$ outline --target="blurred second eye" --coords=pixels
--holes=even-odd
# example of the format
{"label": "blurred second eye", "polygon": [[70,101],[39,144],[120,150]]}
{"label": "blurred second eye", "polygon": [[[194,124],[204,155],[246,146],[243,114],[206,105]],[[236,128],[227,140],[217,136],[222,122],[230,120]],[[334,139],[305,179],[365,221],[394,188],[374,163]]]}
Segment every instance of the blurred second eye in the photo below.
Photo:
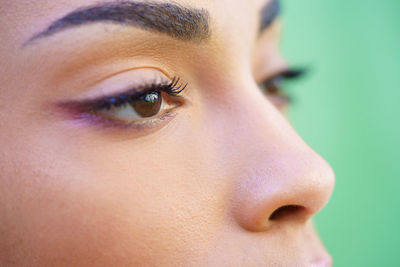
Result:
{"label": "blurred second eye", "polygon": [[259,86],[261,90],[271,102],[273,104],[280,110],[282,110],[291,102],[291,98],[287,94],[283,88],[283,83],[288,80],[294,80],[303,77],[306,71],[305,69],[289,69],[281,72],[269,78],[262,82]]}

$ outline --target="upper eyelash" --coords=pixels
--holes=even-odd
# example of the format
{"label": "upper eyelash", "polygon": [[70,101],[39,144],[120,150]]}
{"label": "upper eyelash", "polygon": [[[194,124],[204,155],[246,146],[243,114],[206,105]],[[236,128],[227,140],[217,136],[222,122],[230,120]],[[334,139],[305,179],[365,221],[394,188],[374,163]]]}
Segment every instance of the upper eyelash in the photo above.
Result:
{"label": "upper eyelash", "polygon": [[273,85],[280,82],[281,80],[285,79],[289,80],[290,79],[297,79],[302,77],[307,73],[307,69],[305,68],[294,68],[290,69],[287,69],[276,74],[262,82],[262,85],[266,86],[271,85]]}
{"label": "upper eyelash", "polygon": [[96,98],[98,99],[87,100],[77,103],[72,103],[72,105],[82,111],[92,112],[103,109],[108,109],[112,107],[118,107],[123,105],[127,103],[151,92],[160,91],[164,92],[171,96],[177,97],[182,91],[186,89],[187,85],[182,82],[179,77],[173,77],[172,81],[166,84],[158,83],[154,83],[146,85],[139,87],[133,88],[122,93]]}

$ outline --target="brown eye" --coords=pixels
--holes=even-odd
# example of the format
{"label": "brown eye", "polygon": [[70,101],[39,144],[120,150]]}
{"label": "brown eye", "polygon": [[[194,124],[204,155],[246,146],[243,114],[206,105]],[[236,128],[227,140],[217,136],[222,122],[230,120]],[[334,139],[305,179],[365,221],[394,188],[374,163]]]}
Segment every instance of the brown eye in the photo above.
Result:
{"label": "brown eye", "polygon": [[290,99],[289,98],[281,89],[281,85],[282,79],[281,77],[275,77],[263,83],[260,87],[266,96],[278,109],[282,109],[285,105],[287,105]]}
{"label": "brown eye", "polygon": [[151,117],[155,115],[160,111],[162,102],[162,97],[160,93],[161,92],[150,92],[140,97],[137,99],[135,99],[130,102],[130,104],[137,114],[142,117]]}
{"label": "brown eye", "polygon": [[302,68],[303,69],[288,69],[281,72],[275,75],[264,81],[260,84],[260,88],[272,103],[279,109],[281,109],[289,103],[290,103],[291,99],[282,89],[282,83],[287,80],[292,80],[300,78],[306,73],[306,69]]}
{"label": "brown eye", "polygon": [[75,104],[77,110],[82,110],[82,113],[93,115],[97,119],[104,119],[108,124],[112,122],[124,123],[130,126],[136,125],[155,125],[157,121],[163,121],[167,118],[171,118],[176,114],[172,111],[185,103],[185,98],[178,95],[187,87],[179,82],[179,78],[173,78],[170,84],[163,83],[143,85],[136,88],[129,89],[124,92],[117,95],[105,96],[104,97],[88,101],[72,103],[71,105]]}
{"label": "brown eye", "polygon": [[267,84],[264,84],[262,88],[265,93],[271,95],[275,95],[282,94],[282,92],[280,88],[280,85],[281,81],[276,81],[274,80]]}

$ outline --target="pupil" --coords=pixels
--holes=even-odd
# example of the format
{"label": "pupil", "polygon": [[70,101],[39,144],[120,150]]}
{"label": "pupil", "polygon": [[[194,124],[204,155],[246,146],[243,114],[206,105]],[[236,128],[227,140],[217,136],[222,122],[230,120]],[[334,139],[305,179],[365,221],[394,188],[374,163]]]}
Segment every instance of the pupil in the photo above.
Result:
{"label": "pupil", "polygon": [[139,115],[142,117],[150,117],[156,115],[160,110],[162,99],[159,92],[152,92],[146,94],[142,96],[138,99],[134,100],[130,103],[137,113]]}

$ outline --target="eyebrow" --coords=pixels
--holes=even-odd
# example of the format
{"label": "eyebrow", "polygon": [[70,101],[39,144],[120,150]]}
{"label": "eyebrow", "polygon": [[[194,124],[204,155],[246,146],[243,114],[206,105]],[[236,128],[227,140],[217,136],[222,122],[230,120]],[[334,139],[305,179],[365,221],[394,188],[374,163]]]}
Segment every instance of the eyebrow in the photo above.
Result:
{"label": "eyebrow", "polygon": [[260,33],[270,26],[279,15],[281,11],[281,4],[279,0],[270,0],[261,10],[261,18],[260,29]]}
{"label": "eyebrow", "polygon": [[64,30],[77,26],[99,22],[107,23],[114,23],[141,28],[149,31],[162,33],[174,38],[185,41],[195,41],[199,42],[210,38],[209,14],[207,10],[190,8],[184,7],[176,4],[168,3],[142,2],[122,1],[120,2],[109,2],[87,7],[77,9],[50,24],[47,28],[31,37],[24,45],[41,38],[47,37]]}

